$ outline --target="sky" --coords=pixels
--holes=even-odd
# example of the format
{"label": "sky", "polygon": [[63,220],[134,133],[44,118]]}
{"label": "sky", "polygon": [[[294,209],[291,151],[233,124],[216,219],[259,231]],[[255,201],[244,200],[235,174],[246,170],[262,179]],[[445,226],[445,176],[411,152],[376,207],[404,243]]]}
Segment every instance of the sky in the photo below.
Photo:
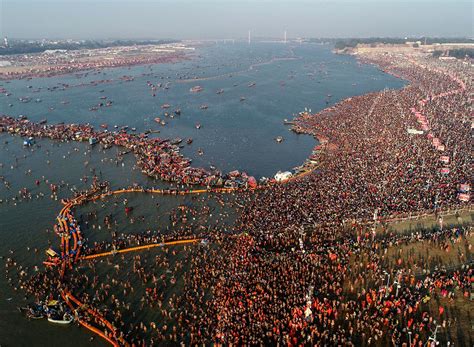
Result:
{"label": "sky", "polygon": [[0,0],[0,35],[12,38],[89,39],[200,39],[245,38],[249,29],[254,37],[282,37],[285,29],[289,38],[304,37],[419,37],[423,36],[440,37],[473,37],[473,2],[461,0],[292,0],[19,0]]}

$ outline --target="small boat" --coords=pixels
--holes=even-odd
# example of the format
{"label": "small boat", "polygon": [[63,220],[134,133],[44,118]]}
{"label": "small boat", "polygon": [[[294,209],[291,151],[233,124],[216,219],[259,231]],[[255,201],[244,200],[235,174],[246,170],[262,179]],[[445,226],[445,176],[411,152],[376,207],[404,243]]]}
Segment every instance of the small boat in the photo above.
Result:
{"label": "small boat", "polygon": [[179,108],[175,110],[174,113],[177,115],[181,115],[181,108],[180,110]]}
{"label": "small boat", "polygon": [[46,124],[47,123],[47,119],[44,119],[40,120],[39,124]]}
{"label": "small boat", "polygon": [[41,312],[36,311],[34,312],[28,312],[26,315],[28,319],[35,319],[33,320],[41,319],[45,317],[43,313]]}
{"label": "small boat", "polygon": [[224,93],[224,90],[222,89],[220,89],[216,91],[216,94],[220,94]]}
{"label": "small boat", "polygon": [[35,142],[33,137],[29,137],[29,138],[24,140],[23,142],[23,146],[28,147],[33,146]]}
{"label": "small boat", "polygon": [[37,103],[39,103],[43,101],[39,98],[38,98],[34,101]]}
{"label": "small boat", "polygon": [[242,96],[241,98],[240,96],[240,100],[241,102],[246,100],[246,98]]}
{"label": "small boat", "polygon": [[166,122],[164,120],[159,123],[163,126],[167,125],[166,124]]}
{"label": "small boat", "polygon": [[107,96],[102,96],[99,98],[103,100],[107,99]]}
{"label": "small boat", "polygon": [[280,143],[284,141],[282,140],[284,140],[282,136],[277,136],[275,139],[277,143]]}
{"label": "small boat", "polygon": [[170,144],[174,145],[178,145],[179,144],[183,141],[181,138],[177,138],[175,139],[171,141],[170,140]]}
{"label": "small boat", "polygon": [[189,146],[193,141],[193,139],[192,138],[188,138],[186,142]]}
{"label": "small boat", "polygon": [[199,86],[195,86],[191,88],[190,87],[190,92],[197,93],[197,92],[201,92],[203,89],[202,87],[198,85]]}
{"label": "small boat", "polygon": [[207,109],[208,109],[208,105],[204,104],[203,103],[200,107],[200,109],[204,110]]}
{"label": "small boat", "polygon": [[198,149],[197,154],[198,152],[198,155],[202,156],[204,153],[202,149]]}
{"label": "small boat", "polygon": [[156,121],[154,122],[160,123],[161,121],[162,120],[158,117],[157,117],[153,119]]}
{"label": "small boat", "polygon": [[107,129],[108,128],[108,124],[104,123],[105,124],[101,124],[100,127],[104,129]]}
{"label": "small boat", "polygon": [[67,313],[65,313],[62,317],[62,319],[57,319],[57,317],[56,316],[51,314],[49,315],[48,316],[48,321],[52,323],[59,324],[70,324],[74,319],[74,318],[71,314]]}
{"label": "small boat", "polygon": [[168,104],[164,104],[160,107],[163,109],[167,109],[171,106]]}
{"label": "small boat", "polygon": [[197,123],[196,125],[196,129],[200,129],[201,128],[201,124]]}
{"label": "small boat", "polygon": [[257,84],[255,82],[251,82],[248,86],[249,87],[253,87]]}

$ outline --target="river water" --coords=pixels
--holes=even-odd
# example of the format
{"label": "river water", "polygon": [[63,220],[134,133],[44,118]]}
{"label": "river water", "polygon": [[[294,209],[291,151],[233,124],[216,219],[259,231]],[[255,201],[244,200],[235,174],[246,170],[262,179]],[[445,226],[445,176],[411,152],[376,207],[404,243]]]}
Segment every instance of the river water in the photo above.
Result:
{"label": "river water", "polygon": [[[293,134],[283,122],[306,107],[314,112],[345,98],[387,88],[402,88],[404,82],[384,73],[373,66],[359,64],[353,57],[333,54],[329,45],[286,45],[279,43],[227,44],[200,46],[191,54],[192,58],[178,63],[110,69],[46,78],[0,82],[12,95],[0,95],[0,113],[13,116],[24,115],[35,122],[45,119],[52,124],[57,122],[103,124],[134,127],[137,131],[160,130],[156,136],[167,138],[193,138],[193,144],[184,146],[183,153],[193,160],[193,166],[206,167],[212,165],[225,172],[237,169],[258,177],[271,177],[279,170],[289,170],[304,162],[317,142],[310,136]],[[52,200],[46,184],[35,185],[36,178],[60,184],[59,198],[70,196],[72,188],[84,188],[91,183],[80,180],[94,172],[110,182],[115,189],[135,183],[157,187],[166,185],[143,176],[134,166],[135,162],[133,155],[125,155],[122,163],[115,163],[116,147],[106,151],[81,143],[63,143],[41,140],[32,148],[23,148],[22,139],[0,133],[0,174],[10,186],[0,183],[0,256],[13,258],[31,272],[34,265],[41,266],[48,243],[57,244],[56,236],[51,232],[54,219],[61,207],[59,200]],[[89,333],[74,326],[64,327],[52,326],[45,321],[27,321],[15,308],[24,303],[21,291],[16,292],[9,283],[1,260],[2,272],[0,279],[0,346],[42,345],[89,345]],[[129,201],[147,221],[134,223],[134,230],[157,227],[167,228],[167,212],[178,204],[199,205],[202,200],[190,197],[165,197],[155,198],[136,196]],[[45,196],[26,201],[13,201],[22,187],[28,188],[34,196],[42,194]],[[163,104],[170,104],[169,113],[180,107],[182,114],[173,118],[164,116]],[[101,107],[96,111],[88,111],[92,106],[108,100],[113,102],[111,107]],[[192,93],[188,90],[197,85],[203,86],[202,92]],[[147,82],[163,86],[153,93]],[[168,124],[163,126],[153,121],[158,116]],[[273,139],[281,135],[285,140],[279,144]],[[135,77],[130,81],[123,80],[123,75]],[[99,80],[111,80],[105,83],[90,84]],[[21,102],[18,98],[29,98],[30,102]],[[104,208],[113,211],[114,206],[110,204]],[[205,103],[209,109],[199,109]],[[95,241],[103,237],[98,232]],[[103,344],[96,339],[92,344]],[[195,129],[198,122],[202,129]],[[202,148],[203,155],[196,154]]]}

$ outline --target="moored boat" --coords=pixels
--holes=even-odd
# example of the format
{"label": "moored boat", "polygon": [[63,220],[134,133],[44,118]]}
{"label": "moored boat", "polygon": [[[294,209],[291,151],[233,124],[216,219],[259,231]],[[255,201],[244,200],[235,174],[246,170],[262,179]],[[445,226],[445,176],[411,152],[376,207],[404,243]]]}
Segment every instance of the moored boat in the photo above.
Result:
{"label": "moored boat", "polygon": [[48,315],[48,321],[55,324],[70,324],[74,319],[74,318],[71,314],[67,313],[66,313],[61,317],[57,317],[57,315],[51,314]]}

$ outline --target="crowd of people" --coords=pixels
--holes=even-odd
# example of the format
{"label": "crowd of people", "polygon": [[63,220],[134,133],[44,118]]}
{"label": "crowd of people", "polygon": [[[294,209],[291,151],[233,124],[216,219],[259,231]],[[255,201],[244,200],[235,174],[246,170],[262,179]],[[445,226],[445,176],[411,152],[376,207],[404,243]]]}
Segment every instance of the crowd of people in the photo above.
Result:
{"label": "crowd of people", "polygon": [[257,183],[255,179],[244,172],[234,171],[224,175],[218,170],[208,170],[191,166],[191,160],[183,156],[178,145],[167,139],[150,138],[145,134],[130,134],[125,129],[113,132],[103,131],[95,131],[91,125],[69,124],[48,125],[31,122],[25,117],[17,118],[2,116],[0,120],[0,132],[6,131],[28,138],[48,138],[63,141],[90,141],[94,144],[99,143],[107,149],[114,145],[123,147],[128,151],[134,152],[138,165],[146,175],[162,180],[179,184],[227,187],[239,187]]}
{"label": "crowd of people", "polygon": [[[198,345],[215,343],[225,345],[389,345],[419,346],[441,340],[472,346],[472,335],[468,332],[461,338],[451,333],[451,325],[461,324],[451,312],[455,298],[471,306],[474,273],[472,267],[472,227],[436,228],[412,233],[378,232],[377,225],[398,216],[430,212],[436,215],[447,208],[462,209],[470,208],[472,118],[469,107],[472,73],[464,64],[454,62],[444,65],[431,58],[368,54],[364,59],[412,82],[401,90],[386,90],[348,99],[315,115],[301,114],[294,122],[294,129],[327,140],[318,170],[301,178],[255,191],[243,190],[231,193],[240,216],[231,228],[221,224],[211,228],[187,225],[187,219],[210,215],[208,209],[179,208],[171,216],[174,233],[151,231],[133,235],[115,234],[112,242],[91,243],[85,254],[194,236],[204,238],[202,243],[171,249],[165,248],[158,254],[148,253],[116,256],[103,262],[85,261],[81,267],[73,267],[62,280],[55,271],[38,272],[32,277],[16,272],[16,277],[9,272],[10,283],[38,299],[58,295],[56,288],[66,288],[76,294],[82,302],[95,307],[115,326],[117,339],[137,346],[165,342]],[[193,181],[193,173],[202,172],[174,160],[180,157],[169,143],[127,134],[96,133],[88,126],[42,126],[5,117],[1,121],[3,129],[26,136],[43,136],[65,140],[73,140],[78,135],[98,138],[101,143],[122,145],[136,153],[143,172],[173,181],[176,176],[184,183],[204,184],[209,175],[204,172]],[[462,244],[465,250],[459,257],[460,267],[446,268],[441,260],[417,258],[416,262],[390,257],[388,251],[419,242],[438,245],[449,253],[449,244]],[[415,112],[422,114],[429,129],[421,133]],[[18,266],[10,257],[7,261],[7,270]],[[111,217],[103,219],[106,227],[111,225]],[[103,266],[110,267],[104,275]]]}
{"label": "crowd of people", "polygon": [[[173,44],[167,47],[159,46],[111,47],[104,49],[93,49],[70,51],[54,51],[25,55],[13,55],[8,58],[11,64],[0,69],[0,80],[8,80],[18,78],[26,78],[47,77],[70,73],[87,70],[98,70],[115,67],[154,64],[171,63],[187,59],[182,46]],[[107,55],[112,56],[108,59],[103,58]]]}

